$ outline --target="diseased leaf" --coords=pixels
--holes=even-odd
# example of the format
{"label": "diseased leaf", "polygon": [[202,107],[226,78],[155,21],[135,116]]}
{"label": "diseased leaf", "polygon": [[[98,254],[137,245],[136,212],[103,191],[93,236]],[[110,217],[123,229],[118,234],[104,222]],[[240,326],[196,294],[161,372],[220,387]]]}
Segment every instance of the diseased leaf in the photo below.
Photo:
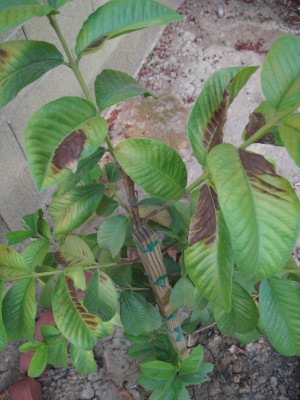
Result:
{"label": "diseased leaf", "polygon": [[[25,87],[39,78],[48,71],[62,64],[64,60],[62,55],[55,46],[49,43],[45,42],[26,40],[22,40],[20,41],[9,41],[11,42],[0,43],[0,62],[1,66],[0,75],[0,107],[4,106],[16,97],[19,92]],[[0,21],[1,19],[1,4],[0,2]],[[1,29],[1,21],[0,23],[0,31]]]}
{"label": "diseased leaf", "polygon": [[[41,4],[36,0],[0,0],[0,32],[4,32],[17,26],[34,17],[39,17],[48,15],[54,11],[51,7]],[[63,1],[59,0],[57,1]]]}
{"label": "diseased leaf", "polygon": [[126,236],[127,222],[127,218],[122,215],[118,215],[107,220],[102,223],[99,228],[97,238],[99,246],[103,248],[109,249],[111,253],[113,258],[117,256],[121,249],[124,243]]}
{"label": "diseased leaf", "polygon": [[[276,116],[276,111],[269,101],[264,101],[250,114],[248,123],[246,126],[242,136],[245,141],[254,135],[254,134],[268,122],[272,120]],[[269,132],[265,133],[257,142],[258,143],[269,144],[279,146],[283,146],[283,144],[278,131],[278,128],[272,128]]]}
{"label": "diseased leaf", "polygon": [[299,201],[289,183],[283,178],[277,175],[272,164],[260,155],[236,149],[231,144],[223,144],[218,146],[209,153],[207,167],[217,193],[219,202],[230,236],[236,264],[241,272],[248,277],[252,277],[254,281],[271,276],[282,269],[286,263],[293,249],[299,231],[300,219],[300,210]]}
{"label": "diseased leaf", "polygon": [[121,166],[130,177],[135,182],[151,195],[159,197],[166,200],[175,200],[182,197],[187,181],[187,173],[185,165],[178,153],[161,141],[150,139],[128,139],[118,144],[115,149],[115,154],[117,159]]}
{"label": "diseased leaf", "polygon": [[64,97],[53,101],[45,105],[34,114],[29,121],[25,129],[25,149],[31,173],[35,184],[38,190],[42,191],[64,180],[76,171],[79,159],[90,155],[91,151],[95,151],[102,143],[105,137],[107,130],[107,124],[104,119],[97,115],[97,111],[93,104],[83,99],[76,97]]}
{"label": "diseased leaf", "polygon": [[93,351],[91,350],[86,351],[71,344],[70,349],[70,353],[72,361],[77,371],[81,374],[87,374],[97,372],[97,365],[95,361]]}
{"label": "diseased leaf", "polygon": [[261,84],[263,92],[266,98],[277,111],[284,111],[292,107],[300,107],[300,38],[294,35],[287,35],[279,38],[272,46],[266,56],[263,63],[261,77]]}
{"label": "diseased leaf", "polygon": [[231,246],[229,234],[221,211],[219,207],[218,200],[215,191],[210,187],[204,185],[202,186],[198,204],[190,224],[189,241],[191,246],[186,249],[184,255],[186,269],[192,281],[199,291],[214,304],[218,305],[226,310],[230,310],[231,304],[232,278],[234,263],[233,254]]}
{"label": "diseased leaf", "polygon": [[135,1],[137,0],[112,0],[101,6],[85,21],[76,39],[76,53],[80,58],[85,54],[91,53],[98,50],[108,40],[121,35],[148,27],[158,25],[164,25],[171,22],[181,20],[181,16],[171,9],[163,5],[151,0]]}
{"label": "diseased leaf", "polygon": [[105,69],[98,75],[95,81],[95,89],[96,101],[100,111],[110,107],[116,104],[139,95],[150,96],[154,96],[153,92],[143,87],[133,78],[124,72],[107,69]]}
{"label": "diseased leaf", "polygon": [[62,333],[71,343],[80,348],[86,350],[90,350],[96,344],[97,338],[101,328],[101,322],[100,318],[91,314],[85,309],[76,295],[76,290],[73,282],[71,278],[60,275],[55,286],[52,299],[52,304],[54,317],[58,328]]}
{"label": "diseased leaf", "polygon": [[72,190],[61,196],[53,197],[50,207],[50,213],[54,223],[54,234],[57,236],[68,233],[77,228],[87,221],[94,213],[104,193],[104,186],[96,184],[92,184],[88,185],[73,188]]}
{"label": "diseased leaf", "polygon": [[95,262],[95,258],[89,246],[79,237],[75,235],[70,235],[66,237],[66,238],[58,253],[56,253],[56,257],[60,264],[64,266],[64,267],[69,266],[75,266],[84,265],[82,266],[93,265]]}
{"label": "diseased leaf", "polygon": [[118,308],[118,295],[114,284],[110,277],[103,272],[96,271],[90,281],[89,281],[84,299],[84,305],[88,311],[96,315],[99,315],[104,322],[111,320],[116,313]]}
{"label": "diseased leaf", "polygon": [[7,279],[11,277],[15,277],[19,275],[25,275],[30,272],[30,269],[28,268],[22,255],[15,250],[11,248],[6,246],[0,245],[0,278]]}
{"label": "diseased leaf", "polygon": [[279,127],[279,132],[282,142],[289,154],[292,158],[297,166],[300,167],[300,113],[295,115],[291,115],[284,119],[283,123]]}
{"label": "diseased leaf", "polygon": [[238,284],[234,283],[233,285],[232,298],[232,306],[230,310],[226,311],[220,307],[216,306],[214,309],[214,314],[216,322],[218,326],[222,333],[227,334],[241,333],[243,334],[248,333],[252,331],[257,327],[258,319],[258,311],[256,306],[251,296]]}
{"label": "diseased leaf", "polygon": [[36,314],[35,287],[35,280],[27,278],[22,280],[17,281],[14,285],[10,287],[3,300],[3,321],[7,335],[9,340],[14,340],[29,339],[33,338]]}
{"label": "diseased leaf", "polygon": [[299,285],[294,285],[293,281],[273,277],[268,280],[263,280],[260,285],[259,294],[259,311],[262,324],[265,332],[275,349],[286,356],[300,355],[300,320],[299,315],[300,293],[300,289]]}
{"label": "diseased leaf", "polygon": [[250,77],[257,69],[257,67],[229,67],[216,72],[206,81],[202,90],[193,108],[189,118],[187,132],[194,154],[200,164],[204,165],[207,153],[218,144],[223,143],[223,128],[227,118],[227,111],[230,105],[240,90],[247,82]]}
{"label": "diseased leaf", "polygon": [[62,195],[66,193],[72,189],[81,181],[82,181],[85,176],[88,175],[93,168],[98,165],[98,163],[106,151],[103,147],[99,147],[93,154],[88,157],[84,159],[79,161],[76,172],[69,174],[67,178],[61,184],[57,193],[58,195]]}
{"label": "diseased leaf", "polygon": [[7,341],[7,337],[6,333],[5,328],[2,317],[2,293],[4,284],[0,280],[0,351],[1,351],[5,348]]}

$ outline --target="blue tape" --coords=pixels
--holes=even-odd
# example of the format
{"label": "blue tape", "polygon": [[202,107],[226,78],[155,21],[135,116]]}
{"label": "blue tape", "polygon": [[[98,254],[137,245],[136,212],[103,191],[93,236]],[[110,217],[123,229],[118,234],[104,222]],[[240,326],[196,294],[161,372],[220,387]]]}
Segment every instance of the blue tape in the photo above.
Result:
{"label": "blue tape", "polygon": [[155,242],[151,242],[146,249],[143,249],[139,244],[135,242],[136,247],[143,253],[154,252],[155,246],[160,242],[156,241]]}
{"label": "blue tape", "polygon": [[166,323],[170,321],[171,320],[175,320],[176,318],[177,311],[175,311],[167,317],[163,314],[161,314],[163,318],[163,322]]}
{"label": "blue tape", "polygon": [[164,281],[167,277],[168,275],[166,274],[162,276],[160,276],[155,282],[153,279],[150,275],[147,275],[148,278],[152,284],[159,286],[163,288],[167,288],[164,282]]}

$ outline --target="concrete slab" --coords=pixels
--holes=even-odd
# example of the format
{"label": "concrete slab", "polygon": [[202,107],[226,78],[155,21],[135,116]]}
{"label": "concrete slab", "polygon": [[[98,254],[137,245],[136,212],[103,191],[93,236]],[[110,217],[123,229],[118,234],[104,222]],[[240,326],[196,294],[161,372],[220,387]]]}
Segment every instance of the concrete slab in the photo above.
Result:
{"label": "concrete slab", "polygon": [[5,235],[8,231],[9,233],[9,229],[6,223],[0,215],[0,244],[7,244],[7,243]]}

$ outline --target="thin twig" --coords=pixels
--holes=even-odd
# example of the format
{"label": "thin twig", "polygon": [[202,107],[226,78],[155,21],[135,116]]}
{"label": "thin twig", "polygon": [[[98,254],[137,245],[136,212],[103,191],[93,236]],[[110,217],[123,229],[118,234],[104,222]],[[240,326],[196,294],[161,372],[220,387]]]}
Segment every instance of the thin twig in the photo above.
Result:
{"label": "thin twig", "polygon": [[191,333],[191,335],[193,335],[201,332],[216,326],[218,325],[215,323],[213,323],[204,327],[200,328],[197,330]]}

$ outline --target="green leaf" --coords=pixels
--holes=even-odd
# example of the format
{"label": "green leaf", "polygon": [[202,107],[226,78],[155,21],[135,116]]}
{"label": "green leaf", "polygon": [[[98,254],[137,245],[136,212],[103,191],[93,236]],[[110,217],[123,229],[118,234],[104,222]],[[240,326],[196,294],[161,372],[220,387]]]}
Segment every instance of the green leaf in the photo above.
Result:
{"label": "green leaf", "polygon": [[50,6],[56,9],[58,9],[68,2],[70,0],[47,0]]}
{"label": "green leaf", "polygon": [[70,351],[71,358],[74,365],[77,371],[81,374],[87,374],[95,372],[97,372],[97,365],[95,361],[93,351],[91,350],[86,351],[71,344]]}
{"label": "green leaf", "polygon": [[4,32],[17,26],[34,17],[38,17],[45,16],[51,13],[53,9],[45,5],[40,4],[35,0],[0,0],[0,32]]}
{"label": "green leaf", "polygon": [[120,297],[120,313],[121,321],[126,331],[134,335],[138,335],[144,331],[146,326],[148,326],[148,318],[147,313],[146,302],[144,298],[140,295],[136,293],[129,293],[126,291],[122,291]]}
{"label": "green leaf", "polygon": [[52,299],[53,313],[58,328],[67,339],[76,346],[85,350],[90,350],[96,343],[98,334],[101,327],[101,322],[100,318],[88,313],[76,296],[76,290],[73,282],[71,278],[60,275],[55,286]]}
{"label": "green leaf", "polygon": [[51,365],[63,368],[67,368],[68,362],[67,349],[67,345],[66,340],[63,336],[56,338],[48,345],[48,363]]}
{"label": "green leaf", "polygon": [[104,194],[96,210],[96,214],[101,217],[107,217],[111,215],[118,207],[119,206],[118,202],[111,198],[105,195]]}
{"label": "green leaf", "polygon": [[44,308],[51,308],[52,306],[52,299],[53,289],[52,284],[54,277],[53,275],[44,286],[42,289],[39,301],[40,301],[41,306]]}
{"label": "green leaf", "polygon": [[82,181],[85,176],[96,166],[97,166],[99,161],[105,153],[105,149],[103,147],[99,147],[93,154],[83,160],[79,161],[76,172],[69,175],[65,181],[61,183],[57,195],[63,195],[75,187],[78,183]]}
{"label": "green leaf", "polygon": [[[244,141],[251,137],[261,128],[267,123],[271,121],[276,115],[276,111],[269,101],[263,101],[249,116],[249,121],[244,130],[242,136]],[[260,138],[256,143],[270,144],[278,146],[283,146],[282,140],[279,135],[278,129],[277,127],[271,129]]]}
{"label": "green leaf", "polygon": [[104,166],[104,172],[106,177],[108,181],[109,182],[113,183],[118,181],[121,179],[121,175],[119,169],[115,163],[111,162],[107,162]]}
{"label": "green leaf", "polygon": [[96,271],[90,281],[89,281],[84,299],[84,305],[90,313],[100,316],[103,321],[107,321],[111,320],[117,311],[118,305],[118,295],[114,284],[110,277],[103,272]]}
{"label": "green leaf", "polygon": [[33,378],[36,377],[40,376],[43,372],[47,364],[48,353],[48,349],[46,345],[41,345],[35,352],[31,360],[30,365],[28,371],[28,375]]}
{"label": "green leaf", "polygon": [[123,265],[121,266],[114,266],[106,268],[105,267],[105,271],[110,278],[114,281],[115,284],[120,286],[123,287],[129,287],[131,286],[132,278],[132,269],[131,265]]}
{"label": "green leaf", "polygon": [[30,341],[23,344],[19,347],[19,351],[22,352],[35,351],[41,347],[45,346],[44,345],[44,343],[40,341],[34,340],[34,339]]}
{"label": "green leaf", "polygon": [[6,333],[5,328],[2,317],[2,293],[4,284],[0,280],[0,351],[1,351],[5,348],[7,341],[7,337]]}
{"label": "green leaf", "polygon": [[257,327],[258,319],[258,311],[256,306],[252,298],[242,287],[235,283],[234,283],[233,287],[232,296],[232,306],[231,310],[226,312],[222,307],[215,306],[214,310],[214,314],[216,322],[218,326],[222,333],[227,334],[241,333],[243,334],[248,333],[252,331]]}
{"label": "green leaf", "polygon": [[54,222],[54,232],[55,236],[66,234],[79,227],[87,221],[94,213],[104,193],[104,186],[96,184],[91,184],[83,186],[76,187],[64,195],[55,197],[52,200],[50,207],[50,214]]}
{"label": "green leaf", "polygon": [[3,300],[3,321],[6,331],[8,339],[11,340],[31,339],[33,337],[34,331],[36,313],[35,288],[35,281],[32,279],[24,279],[16,282],[7,292]]}
{"label": "green leaf", "polygon": [[150,361],[145,363],[140,366],[141,371],[146,377],[159,381],[169,380],[173,378],[176,374],[176,369],[172,364],[161,361]]}
{"label": "green leaf", "polygon": [[43,265],[43,261],[48,252],[50,246],[50,242],[48,240],[41,239],[37,240],[36,240],[30,244],[22,251],[22,255],[28,268],[33,270],[36,266],[40,266]]}
{"label": "green leaf", "polygon": [[96,101],[98,106],[101,111],[114,105],[118,103],[137,96],[139,95],[150,96],[155,96],[152,92],[141,86],[139,84],[136,80],[127,74],[120,71],[105,69],[98,75],[95,81],[95,89]]}
{"label": "green leaf", "polygon": [[196,372],[186,375],[180,375],[181,380],[185,386],[192,385],[199,385],[203,383],[207,380],[207,374],[213,371],[214,366],[212,365],[214,364],[207,363],[203,363]]}
{"label": "green leaf", "polygon": [[[0,77],[0,107],[4,106],[16,97],[19,92],[25,87],[33,82],[50,70],[60,65],[64,62],[63,56],[54,45],[44,42],[25,40],[20,41],[13,41],[2,43],[0,45],[0,60],[1,64]],[[1,18],[1,8],[0,10],[0,20]]]}
{"label": "green leaf", "polygon": [[201,187],[201,192],[197,207],[191,221],[189,235],[189,242],[191,246],[185,250],[184,256],[186,269],[192,281],[199,291],[214,304],[218,305],[226,310],[230,309],[231,305],[232,278],[234,263],[233,255],[228,230],[225,223],[222,212],[219,207],[218,200],[215,191],[206,185]]}
{"label": "green leaf", "polygon": [[137,1],[135,0],[113,0],[98,8],[84,23],[76,39],[76,54],[80,57],[86,54],[91,53],[99,49],[108,40],[121,35],[148,27],[158,25],[164,25],[170,22],[182,20],[182,17],[174,11],[163,5],[150,0]]}
{"label": "green leaf", "polygon": [[11,248],[6,246],[0,245],[0,278],[7,279],[15,277],[21,275],[25,275],[30,272],[30,269],[28,268],[22,255],[15,250]]}
{"label": "green leaf", "polygon": [[182,307],[189,309],[196,309],[195,299],[194,294],[194,286],[186,276],[183,276],[178,280],[173,289],[171,293],[170,300],[170,304],[172,308],[177,309],[181,308]]}
{"label": "green leaf", "polygon": [[300,38],[294,35],[287,35],[281,37],[273,44],[265,58],[263,63],[261,77],[261,84],[263,92],[266,98],[277,111],[284,111],[292,107],[299,107],[300,103]]}
{"label": "green leaf", "polygon": [[31,232],[20,230],[16,230],[18,231],[13,231],[9,232],[5,235],[8,241],[8,246],[12,246],[23,242],[31,237]]}
{"label": "green leaf", "polygon": [[300,290],[299,286],[294,285],[294,282],[274,277],[268,280],[262,280],[259,292],[259,308],[260,318],[267,336],[276,350],[287,356],[300,355],[300,320],[299,316]]}
{"label": "green leaf", "polygon": [[261,334],[257,329],[253,330],[253,331],[246,334],[243,334],[235,333],[235,337],[239,340],[240,343],[245,344],[245,345],[250,343],[254,341],[259,339],[261,335]]}
{"label": "green leaf", "polygon": [[184,193],[184,189],[187,182],[187,173],[185,165],[178,153],[161,141],[150,139],[128,139],[118,144],[115,149],[115,154],[117,159],[121,166],[130,177],[150,195],[160,197],[166,200],[175,200],[181,198]]}
{"label": "green leaf", "polygon": [[246,276],[256,281],[264,277],[272,276],[284,267],[292,251],[299,232],[300,220],[300,210],[299,201],[289,183],[283,178],[277,175],[272,164],[260,155],[236,149],[231,144],[223,144],[218,146],[209,153],[207,166],[217,193],[218,199],[230,236],[236,264],[240,271]]}
{"label": "green leaf", "polygon": [[167,381],[163,389],[158,391],[154,391],[150,397],[149,396],[149,400],[190,400],[190,398],[189,394],[187,390],[180,379],[176,377],[175,379],[171,379]]}
{"label": "green leaf", "polygon": [[140,375],[137,379],[137,383],[141,386],[147,390],[154,391],[158,391],[163,389],[167,383],[168,381],[166,380],[158,381],[154,379],[152,379],[144,375]]}
{"label": "green leaf", "polygon": [[22,225],[24,229],[25,229],[34,235],[38,235],[38,223],[40,219],[43,215],[43,213],[41,209],[39,209],[35,212],[31,214],[28,214],[22,217],[21,222]]}
{"label": "green leaf", "polygon": [[158,329],[162,324],[162,322],[160,314],[157,308],[152,305],[153,304],[147,303],[146,304],[146,310],[147,314],[148,322],[147,326],[145,327],[145,331],[150,332]]}
{"label": "green leaf", "polygon": [[218,144],[222,143],[223,139],[223,128],[227,118],[227,112],[230,105],[238,93],[252,75],[257,69],[257,67],[229,67],[216,72],[206,81],[202,90],[193,108],[189,118],[187,132],[194,154],[200,164],[204,165],[207,154],[210,150]]}
{"label": "green leaf", "polygon": [[80,157],[88,156],[100,146],[104,139],[107,131],[107,124],[104,119],[98,116],[97,111],[94,105],[86,100],[76,97],[64,97],[53,101],[45,105],[34,114],[29,121],[25,130],[25,149],[31,173],[35,184],[38,190],[42,191],[60,182],[70,176],[72,172],[76,171],[78,161]]}
{"label": "green leaf", "polygon": [[181,363],[179,370],[179,376],[192,374],[198,371],[202,363],[203,359],[204,352],[202,346],[199,345],[195,348],[194,348],[190,355]]}
{"label": "green leaf", "polygon": [[283,123],[279,127],[279,132],[282,142],[289,154],[292,158],[297,166],[300,167],[300,113],[295,115],[291,115],[284,119]]}
{"label": "green leaf", "polygon": [[97,237],[98,243],[101,248],[109,249],[111,253],[113,258],[118,255],[126,239],[127,219],[124,215],[118,215],[107,220],[102,223],[99,228]]}

